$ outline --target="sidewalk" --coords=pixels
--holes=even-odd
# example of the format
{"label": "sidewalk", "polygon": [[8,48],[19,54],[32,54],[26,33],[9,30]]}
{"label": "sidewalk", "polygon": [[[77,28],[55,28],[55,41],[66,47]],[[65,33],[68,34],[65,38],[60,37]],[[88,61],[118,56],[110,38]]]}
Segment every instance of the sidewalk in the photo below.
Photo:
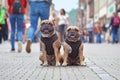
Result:
{"label": "sidewalk", "polygon": [[[27,54],[25,51],[25,46],[26,44],[23,45],[23,49],[22,53],[17,53],[17,49],[16,48],[16,52],[10,52],[10,43],[6,42],[8,43],[2,43],[2,45],[0,45],[0,80],[120,80],[120,75],[119,77],[120,71],[120,44],[116,45],[108,44],[85,44],[85,50],[84,48],[85,57],[86,57],[85,61],[87,65],[86,67],[78,66],[59,67],[52,66],[46,67],[40,66],[41,62],[38,59],[40,53],[39,52],[39,45],[38,43],[34,43],[32,46],[32,52],[31,54]],[[17,45],[15,46],[17,47]]]}

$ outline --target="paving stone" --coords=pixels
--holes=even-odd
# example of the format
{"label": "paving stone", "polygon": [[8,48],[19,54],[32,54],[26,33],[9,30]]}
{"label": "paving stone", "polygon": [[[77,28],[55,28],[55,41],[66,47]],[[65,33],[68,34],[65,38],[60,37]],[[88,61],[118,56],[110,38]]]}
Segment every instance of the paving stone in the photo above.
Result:
{"label": "paving stone", "polygon": [[[27,44],[23,44],[23,52],[21,53],[16,52],[18,51],[12,52],[10,52],[10,48],[9,43],[5,43],[5,44],[0,45],[0,80],[120,80],[120,75],[119,77],[120,71],[120,67],[119,69],[120,63],[120,53],[119,55],[120,50],[119,47],[120,45],[114,45],[100,44],[102,45],[96,44],[85,44],[84,55],[85,53],[85,61],[87,65],[86,67],[78,66],[72,66],[62,67],[50,66],[46,67],[40,66],[39,55],[40,54],[39,49],[39,43],[35,44],[33,43],[32,47],[32,51],[31,54],[27,54],[25,50],[25,45]],[[35,47],[38,46],[38,48]]]}

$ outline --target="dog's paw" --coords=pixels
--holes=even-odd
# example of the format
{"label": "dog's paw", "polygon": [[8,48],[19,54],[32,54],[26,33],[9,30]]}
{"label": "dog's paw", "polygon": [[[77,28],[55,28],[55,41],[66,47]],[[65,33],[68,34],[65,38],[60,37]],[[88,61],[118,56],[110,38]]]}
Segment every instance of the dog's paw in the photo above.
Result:
{"label": "dog's paw", "polygon": [[81,61],[80,64],[82,66],[86,66],[85,62],[83,61]]}
{"label": "dog's paw", "polygon": [[63,63],[62,66],[67,66],[67,63]]}
{"label": "dog's paw", "polygon": [[60,65],[59,61],[57,64],[56,62],[56,66],[60,66]]}
{"label": "dog's paw", "polygon": [[42,65],[44,66],[48,66],[48,63],[43,63]]}

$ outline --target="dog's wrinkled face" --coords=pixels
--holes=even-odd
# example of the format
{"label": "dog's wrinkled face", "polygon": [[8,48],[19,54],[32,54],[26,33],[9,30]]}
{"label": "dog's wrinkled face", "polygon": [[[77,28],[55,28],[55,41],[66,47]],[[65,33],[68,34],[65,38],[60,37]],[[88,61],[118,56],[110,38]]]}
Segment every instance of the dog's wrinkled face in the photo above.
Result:
{"label": "dog's wrinkled face", "polygon": [[54,33],[54,22],[50,20],[43,20],[41,23],[40,30],[42,34],[43,37],[49,37],[53,35]]}
{"label": "dog's wrinkled face", "polygon": [[80,40],[80,31],[79,27],[75,26],[69,26],[67,29],[66,34],[66,38],[68,41],[75,42],[79,40]]}

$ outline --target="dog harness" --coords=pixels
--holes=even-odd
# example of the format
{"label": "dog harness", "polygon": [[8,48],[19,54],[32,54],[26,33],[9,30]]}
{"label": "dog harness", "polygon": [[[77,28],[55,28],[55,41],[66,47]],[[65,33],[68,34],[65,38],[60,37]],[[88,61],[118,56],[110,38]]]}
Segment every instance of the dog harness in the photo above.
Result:
{"label": "dog harness", "polygon": [[45,44],[46,50],[48,55],[53,55],[54,54],[53,43],[58,39],[57,34],[54,34],[53,36],[49,38],[45,37],[41,37],[41,41]]}
{"label": "dog harness", "polygon": [[71,49],[72,47],[72,51],[73,52],[69,53],[68,57],[72,58],[73,59],[77,58],[77,57],[79,53],[79,48],[81,45],[82,41],[80,40],[76,42],[71,42],[66,39],[65,41],[69,46],[70,44]]}

